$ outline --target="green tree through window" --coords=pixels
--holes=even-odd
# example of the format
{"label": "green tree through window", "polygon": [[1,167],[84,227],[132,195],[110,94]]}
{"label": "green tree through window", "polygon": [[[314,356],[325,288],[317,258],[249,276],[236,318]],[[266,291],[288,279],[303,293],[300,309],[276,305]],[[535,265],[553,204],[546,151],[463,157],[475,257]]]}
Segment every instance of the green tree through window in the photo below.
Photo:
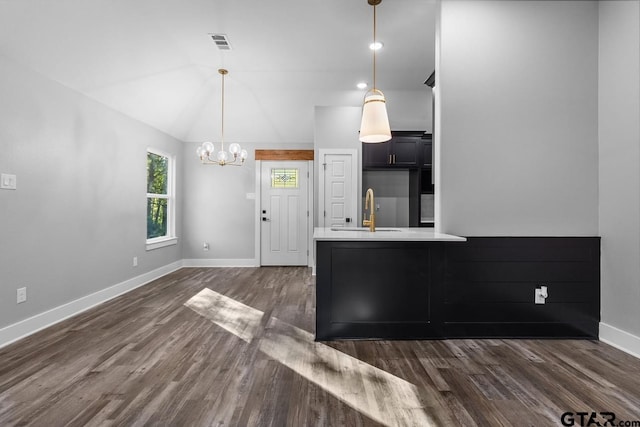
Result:
{"label": "green tree through window", "polygon": [[169,222],[171,194],[170,193],[170,158],[163,155],[148,151],[147,154],[147,239],[170,236]]}

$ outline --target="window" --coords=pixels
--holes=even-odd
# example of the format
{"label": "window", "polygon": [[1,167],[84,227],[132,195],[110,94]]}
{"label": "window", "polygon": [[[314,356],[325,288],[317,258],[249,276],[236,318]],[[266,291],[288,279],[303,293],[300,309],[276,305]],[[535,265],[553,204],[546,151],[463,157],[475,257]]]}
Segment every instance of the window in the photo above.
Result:
{"label": "window", "polygon": [[155,249],[161,247],[176,244],[178,239],[175,235],[174,214],[174,175],[173,170],[174,166],[172,157],[155,150],[147,149],[147,250]]}
{"label": "window", "polygon": [[273,168],[271,171],[271,188],[298,188],[298,169],[283,169],[279,168],[277,169]]}

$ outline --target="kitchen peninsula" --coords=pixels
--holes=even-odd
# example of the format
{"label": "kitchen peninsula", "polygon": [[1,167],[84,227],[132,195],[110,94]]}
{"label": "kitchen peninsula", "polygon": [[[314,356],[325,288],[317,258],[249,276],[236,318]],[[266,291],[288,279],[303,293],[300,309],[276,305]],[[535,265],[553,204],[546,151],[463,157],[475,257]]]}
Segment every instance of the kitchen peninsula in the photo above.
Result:
{"label": "kitchen peninsula", "polygon": [[415,339],[473,337],[597,338],[600,318],[600,239],[596,237],[465,237],[437,233],[427,228],[376,228],[375,233],[366,228],[315,228],[316,253],[316,340],[351,339]]}
{"label": "kitchen peninsula", "polygon": [[464,242],[464,237],[438,233],[426,228],[378,228],[373,233],[367,228],[315,228],[317,277],[316,282],[316,340],[348,338],[364,339],[387,338],[415,339],[441,336],[436,320],[437,316],[442,268],[443,245]]}

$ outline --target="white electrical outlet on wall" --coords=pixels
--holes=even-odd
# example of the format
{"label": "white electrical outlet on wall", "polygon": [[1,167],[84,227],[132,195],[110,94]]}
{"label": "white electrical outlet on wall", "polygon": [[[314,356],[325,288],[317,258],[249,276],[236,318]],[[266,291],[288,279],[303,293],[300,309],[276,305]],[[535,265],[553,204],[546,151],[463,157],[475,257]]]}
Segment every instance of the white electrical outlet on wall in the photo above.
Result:
{"label": "white electrical outlet on wall", "polygon": [[26,287],[22,287],[17,289],[17,302],[18,304],[26,302],[27,298],[27,294]]}
{"label": "white electrical outlet on wall", "polygon": [[534,296],[534,300],[535,304],[544,304],[546,303],[546,299],[548,296],[548,291],[546,286],[540,286],[540,288],[536,288],[535,291]]}
{"label": "white electrical outlet on wall", "polygon": [[0,189],[15,190],[17,189],[17,180],[16,175],[2,173],[4,174],[0,174]]}

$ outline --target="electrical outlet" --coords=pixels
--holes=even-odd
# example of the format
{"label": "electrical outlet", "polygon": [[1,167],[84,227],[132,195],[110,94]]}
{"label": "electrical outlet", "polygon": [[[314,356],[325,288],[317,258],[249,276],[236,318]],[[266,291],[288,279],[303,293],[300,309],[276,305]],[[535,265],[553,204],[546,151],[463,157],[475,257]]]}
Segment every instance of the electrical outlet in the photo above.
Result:
{"label": "electrical outlet", "polygon": [[548,296],[548,291],[546,286],[540,286],[540,288],[536,288],[535,291],[534,296],[534,300],[535,304],[544,304],[546,303],[546,299]]}
{"label": "electrical outlet", "polygon": [[16,175],[10,174],[4,174],[4,173],[0,175],[0,188],[3,189],[12,190],[16,190],[17,186],[17,180]]}
{"label": "electrical outlet", "polygon": [[17,288],[17,302],[18,304],[23,303],[27,301],[27,287]]}
{"label": "electrical outlet", "polygon": [[138,265],[138,259],[137,257],[133,257],[133,267],[137,267]]}
{"label": "electrical outlet", "polygon": [[209,251],[209,244],[208,242],[204,242],[203,245],[203,251]]}

